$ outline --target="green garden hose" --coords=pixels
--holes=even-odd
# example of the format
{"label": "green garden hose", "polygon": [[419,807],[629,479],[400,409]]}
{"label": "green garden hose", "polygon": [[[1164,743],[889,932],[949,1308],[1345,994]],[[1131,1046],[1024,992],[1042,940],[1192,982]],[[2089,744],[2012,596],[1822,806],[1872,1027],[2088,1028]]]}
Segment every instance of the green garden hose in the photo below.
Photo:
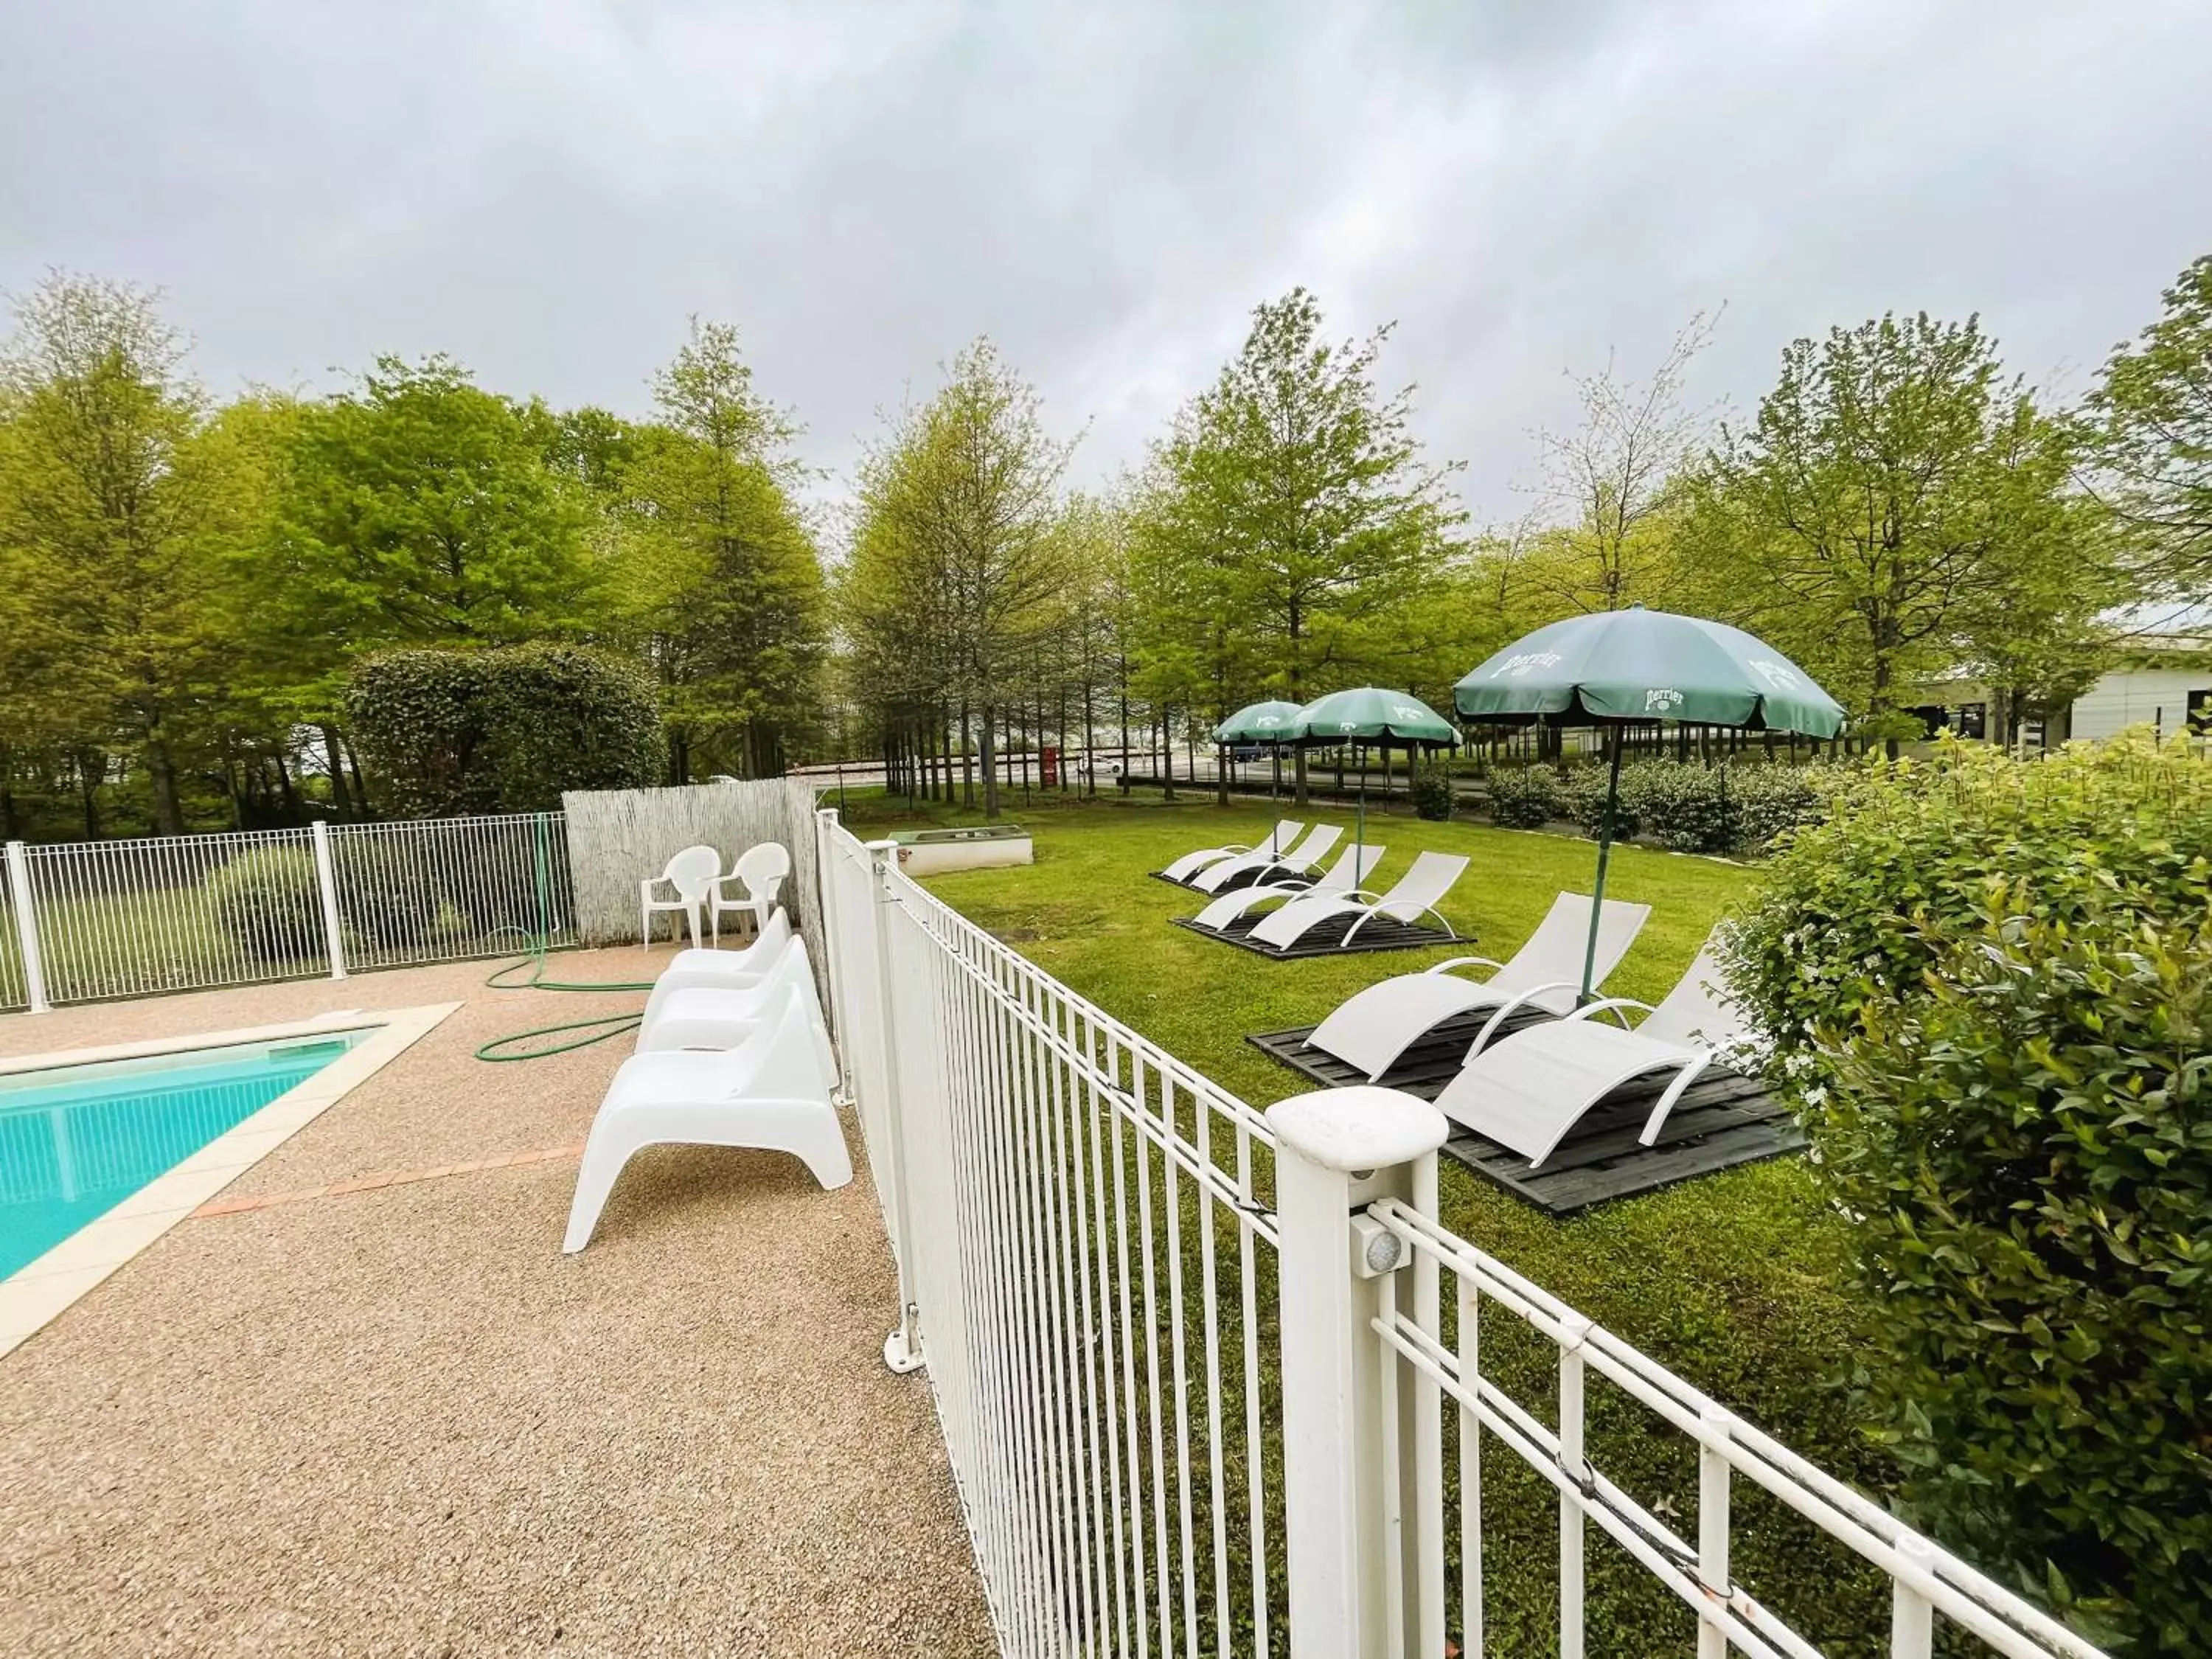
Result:
{"label": "green garden hose", "polygon": [[[487,976],[484,984],[495,989],[531,989],[556,992],[601,992],[650,991],[654,981],[566,981],[544,978],[550,937],[550,883],[546,815],[540,813],[536,826],[537,931],[509,927],[494,931],[520,933],[530,943],[530,952],[502,964]],[[475,1051],[477,1060],[498,1063],[532,1060],[572,1051],[616,1037],[638,1028],[643,1018],[642,1012],[607,1016],[524,1030],[491,1040]],[[572,1032],[592,1032],[545,1046],[526,1047],[519,1052],[504,1052],[511,1047],[530,1043],[532,1039],[550,1039]],[[509,976],[526,968],[530,976],[518,981]]]}

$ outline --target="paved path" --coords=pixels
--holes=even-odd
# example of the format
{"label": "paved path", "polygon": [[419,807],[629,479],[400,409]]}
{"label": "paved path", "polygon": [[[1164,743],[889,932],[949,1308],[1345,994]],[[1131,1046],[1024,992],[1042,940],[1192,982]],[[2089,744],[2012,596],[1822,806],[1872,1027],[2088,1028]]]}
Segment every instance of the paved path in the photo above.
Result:
{"label": "paved path", "polygon": [[[632,1164],[582,1255],[558,1254],[579,1142],[627,1040],[525,1066],[483,1066],[471,1050],[500,1032],[638,1005],[638,997],[484,992],[482,963],[0,1017],[0,1054],[254,1025],[338,1010],[468,1000],[465,1008],[3,1360],[0,1382],[0,1652],[52,1653],[979,1655],[995,1651],[925,1380],[887,1374],[878,1353],[896,1290],[866,1171],[842,1192],[823,1194],[794,1160],[728,1150],[657,1149]],[[563,956],[565,977],[645,978],[641,951]]]}

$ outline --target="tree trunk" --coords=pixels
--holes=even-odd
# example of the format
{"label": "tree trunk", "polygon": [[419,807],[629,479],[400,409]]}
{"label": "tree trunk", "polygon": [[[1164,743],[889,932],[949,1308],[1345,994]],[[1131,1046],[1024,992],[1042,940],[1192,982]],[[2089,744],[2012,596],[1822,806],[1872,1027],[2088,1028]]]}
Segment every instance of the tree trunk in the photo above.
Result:
{"label": "tree trunk", "polygon": [[959,726],[963,805],[971,811],[975,806],[975,754],[971,732],[971,708],[964,697],[961,706]]}
{"label": "tree trunk", "polygon": [[[994,708],[987,702],[981,708],[980,760],[984,787],[983,810],[987,821],[995,820],[998,814],[998,781],[995,765],[997,757],[994,746]],[[971,786],[969,805],[974,804]]]}
{"label": "tree trunk", "polygon": [[372,803],[360,765],[357,752],[352,750],[350,744],[341,738],[340,741],[350,767],[354,795],[360,816],[365,820],[373,817]]}
{"label": "tree trunk", "polygon": [[92,750],[79,750],[74,758],[74,768],[77,776],[85,838],[89,841],[99,840],[100,832],[97,790],[106,770],[105,757]]}
{"label": "tree trunk", "polygon": [[334,815],[342,821],[349,820],[354,816],[337,732],[331,725],[325,723],[318,727],[324,744]]}
{"label": "tree trunk", "polygon": [[173,759],[164,738],[149,734],[144,747],[152,790],[156,834],[179,836],[184,833]]}
{"label": "tree trunk", "polygon": [[278,752],[271,757],[276,772],[286,819],[289,823],[296,824],[305,819],[299,796],[282,753]]}

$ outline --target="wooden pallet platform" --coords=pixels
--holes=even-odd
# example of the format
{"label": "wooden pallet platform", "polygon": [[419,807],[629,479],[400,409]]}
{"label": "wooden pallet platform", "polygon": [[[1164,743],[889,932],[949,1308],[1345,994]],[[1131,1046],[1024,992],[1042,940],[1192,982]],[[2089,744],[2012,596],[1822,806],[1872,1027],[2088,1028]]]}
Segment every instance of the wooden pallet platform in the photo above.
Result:
{"label": "wooden pallet platform", "polygon": [[1333,918],[1305,933],[1297,944],[1285,950],[1254,939],[1249,936],[1265,915],[1245,915],[1220,930],[1198,927],[1193,918],[1172,918],[1173,924],[1204,938],[1234,945],[1267,959],[1285,961],[1457,944],[1471,945],[1473,941],[1462,936],[1456,939],[1438,927],[1410,926],[1383,916],[1370,921],[1346,942],[1355,916]]}
{"label": "wooden pallet platform", "polygon": [[[1802,1130],[1759,1080],[1717,1068],[1707,1071],[1681,1097],[1652,1147],[1638,1142],[1645,1118],[1665,1084],[1662,1078],[1632,1080],[1586,1115],[1540,1169],[1494,1140],[1457,1127],[1443,1151],[1468,1169],[1553,1216],[1565,1217],[1606,1201],[1644,1194],[1702,1175],[1796,1152],[1807,1144]],[[1379,1082],[1433,1101],[1458,1070],[1486,1015],[1478,1013],[1455,1017],[1409,1051]],[[1312,1026],[1251,1035],[1247,1041],[1319,1086],[1335,1087],[1364,1081],[1350,1065],[1304,1046]],[[1508,1031],[1545,1017],[1535,1014],[1508,1022]]]}

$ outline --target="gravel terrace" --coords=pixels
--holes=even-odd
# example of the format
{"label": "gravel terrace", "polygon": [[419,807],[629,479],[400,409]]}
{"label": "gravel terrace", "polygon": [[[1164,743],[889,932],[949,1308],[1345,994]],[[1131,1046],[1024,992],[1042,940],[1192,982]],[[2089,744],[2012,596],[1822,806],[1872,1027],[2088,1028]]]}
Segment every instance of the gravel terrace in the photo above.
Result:
{"label": "gravel terrace", "polygon": [[[485,1066],[471,1051],[499,1033],[640,1006],[639,996],[490,991],[475,962],[0,1018],[0,1055],[260,1025],[328,1012],[464,1001],[464,1007],[224,1191],[0,1364],[0,1650],[13,1654],[387,1654],[981,1655],[996,1652],[925,1378],[888,1374],[879,1348],[896,1297],[892,1266],[853,1121],[855,1182],[825,1194],[794,1158],[725,1149],[655,1148],[632,1162],[583,1255],[558,1254],[580,1142],[628,1038],[523,1066]],[[649,958],[632,948],[557,957],[560,977],[650,978]],[[331,1194],[316,1189],[390,1176],[415,1178]]]}

